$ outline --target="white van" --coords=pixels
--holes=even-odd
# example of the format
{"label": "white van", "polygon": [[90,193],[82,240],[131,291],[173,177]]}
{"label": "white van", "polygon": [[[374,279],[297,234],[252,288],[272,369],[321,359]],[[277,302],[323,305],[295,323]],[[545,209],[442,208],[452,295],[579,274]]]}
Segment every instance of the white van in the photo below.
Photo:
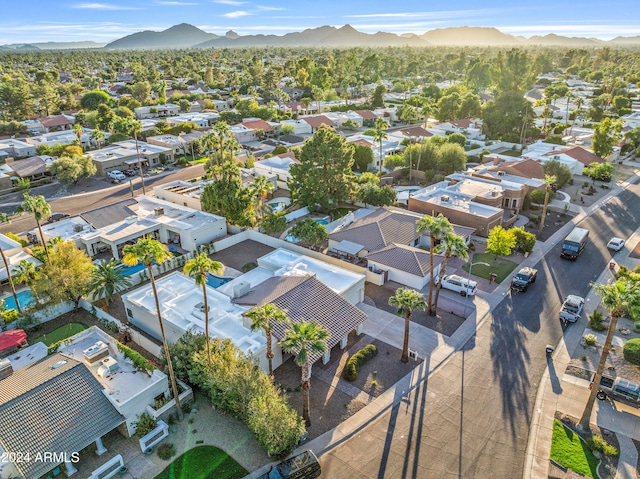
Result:
{"label": "white van", "polygon": [[[463,296],[468,296],[466,295],[474,296],[477,292],[477,282],[472,280],[467,279],[457,275],[445,275],[443,278],[441,288],[448,289],[457,292]],[[439,277],[434,278],[437,285],[438,278]]]}

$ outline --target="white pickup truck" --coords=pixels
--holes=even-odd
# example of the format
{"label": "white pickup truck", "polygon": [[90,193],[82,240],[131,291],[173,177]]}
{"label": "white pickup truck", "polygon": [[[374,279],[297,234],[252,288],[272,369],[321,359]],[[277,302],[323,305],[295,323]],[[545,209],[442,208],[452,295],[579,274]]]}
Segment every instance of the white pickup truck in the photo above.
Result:
{"label": "white pickup truck", "polygon": [[623,378],[612,378],[603,376],[601,380],[597,395],[598,399],[603,400],[608,396],[612,399],[618,400],[627,404],[630,404],[636,407],[640,407],[640,385]]}
{"label": "white pickup truck", "polygon": [[584,298],[574,295],[569,295],[565,300],[562,305],[559,315],[560,320],[573,323],[580,319],[584,306],[585,302]]}

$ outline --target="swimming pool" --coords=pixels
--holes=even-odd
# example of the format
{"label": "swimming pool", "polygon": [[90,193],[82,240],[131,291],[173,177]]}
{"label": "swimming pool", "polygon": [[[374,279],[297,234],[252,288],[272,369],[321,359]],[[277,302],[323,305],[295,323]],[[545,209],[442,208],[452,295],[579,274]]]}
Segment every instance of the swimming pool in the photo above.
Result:
{"label": "swimming pool", "polygon": [[329,222],[325,219],[315,219],[314,221],[322,225],[328,225]]}
{"label": "swimming pool", "polygon": [[122,271],[124,276],[131,276],[147,268],[146,267],[143,263],[138,263],[138,264],[131,266],[127,266],[123,264],[119,265],[119,269]]}
{"label": "swimming pool", "polygon": [[[23,290],[17,293],[18,300],[22,308],[24,308],[36,302],[35,301],[31,290]],[[4,305],[6,309],[13,309],[17,310],[16,303],[12,294],[4,299]]]}
{"label": "swimming pool", "polygon": [[210,287],[217,288],[227,283],[233,279],[234,278],[220,277],[216,276],[209,273],[207,275],[207,283]]}
{"label": "swimming pool", "polygon": [[286,241],[292,243],[296,243],[300,241],[294,236],[290,234],[287,234],[285,238]]}

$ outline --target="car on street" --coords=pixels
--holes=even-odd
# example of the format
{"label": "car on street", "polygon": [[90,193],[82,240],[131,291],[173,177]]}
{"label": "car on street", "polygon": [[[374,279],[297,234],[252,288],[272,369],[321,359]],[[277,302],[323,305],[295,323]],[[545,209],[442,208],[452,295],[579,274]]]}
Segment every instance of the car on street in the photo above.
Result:
{"label": "car on street", "polygon": [[573,295],[568,295],[562,305],[559,315],[560,319],[565,322],[569,322],[573,323],[579,320],[585,304],[585,299],[579,296]]}
{"label": "car on street", "polygon": [[48,222],[51,223],[59,221],[70,216],[68,213],[54,213],[48,218]]}
{"label": "car on street", "polygon": [[121,171],[117,170],[113,170],[109,172],[108,171],[107,176],[113,180],[121,181],[126,179],[126,177]]}
{"label": "car on street", "polygon": [[[467,279],[458,275],[445,275],[442,279],[441,288],[448,289],[456,292],[463,296],[474,296],[477,292],[477,282],[472,280]],[[437,275],[434,281],[437,285],[438,280]]]}
{"label": "car on street", "polygon": [[130,168],[128,169],[123,170],[123,172],[126,176],[131,177],[136,176],[137,174],[137,172],[133,169]]}
{"label": "car on street", "polygon": [[533,268],[529,267],[522,267],[518,272],[512,279],[511,284],[511,289],[518,291],[524,292],[528,289],[529,285],[535,283],[537,276],[537,270]]}
{"label": "car on street", "polygon": [[285,460],[273,467],[266,473],[258,477],[258,479],[313,479],[318,478],[321,474],[321,468],[317,458],[311,450],[307,450],[302,453]]}
{"label": "car on street", "polygon": [[624,239],[618,237],[614,237],[607,243],[607,248],[612,251],[617,252],[621,250],[624,246],[625,242]]}

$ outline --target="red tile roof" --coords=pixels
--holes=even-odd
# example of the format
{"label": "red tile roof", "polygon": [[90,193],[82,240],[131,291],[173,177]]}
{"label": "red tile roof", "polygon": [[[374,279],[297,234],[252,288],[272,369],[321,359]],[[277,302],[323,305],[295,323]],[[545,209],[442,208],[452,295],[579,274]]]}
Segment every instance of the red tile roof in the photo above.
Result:
{"label": "red tile roof", "polygon": [[55,116],[51,116],[39,119],[38,121],[46,128],[57,126],[64,126],[72,124],[67,118],[61,115],[57,115]]}
{"label": "red tile roof", "polygon": [[531,178],[544,179],[545,175],[542,165],[537,161],[530,159],[523,159],[525,160],[504,162],[497,166],[489,168],[492,171],[504,171],[509,174],[522,177]]}
{"label": "red tile roof", "polygon": [[334,127],[334,123],[327,117],[323,115],[318,115],[314,116],[300,118],[307,122],[313,129],[317,129],[324,125],[331,127]]}
{"label": "red tile roof", "polygon": [[266,132],[270,132],[274,130],[269,123],[261,119],[256,120],[244,121],[241,123],[247,128],[254,130],[260,129]]}
{"label": "red tile roof", "polygon": [[600,157],[589,151],[579,146],[571,147],[559,150],[554,150],[547,153],[543,156],[552,156],[562,154],[564,154],[579,161],[587,166],[594,162],[603,162],[604,160]]}
{"label": "red tile roof", "polygon": [[433,136],[433,134],[424,128],[419,126],[415,126],[417,127],[413,127],[401,130],[405,135],[412,137],[418,137],[427,138]]}
{"label": "red tile roof", "polygon": [[375,120],[377,117],[372,111],[368,110],[354,110],[354,112],[358,114],[360,116],[365,120]]}
{"label": "red tile roof", "polygon": [[350,143],[357,145],[369,147],[373,146],[372,145],[372,143],[364,139],[357,139],[353,141],[350,141]]}

